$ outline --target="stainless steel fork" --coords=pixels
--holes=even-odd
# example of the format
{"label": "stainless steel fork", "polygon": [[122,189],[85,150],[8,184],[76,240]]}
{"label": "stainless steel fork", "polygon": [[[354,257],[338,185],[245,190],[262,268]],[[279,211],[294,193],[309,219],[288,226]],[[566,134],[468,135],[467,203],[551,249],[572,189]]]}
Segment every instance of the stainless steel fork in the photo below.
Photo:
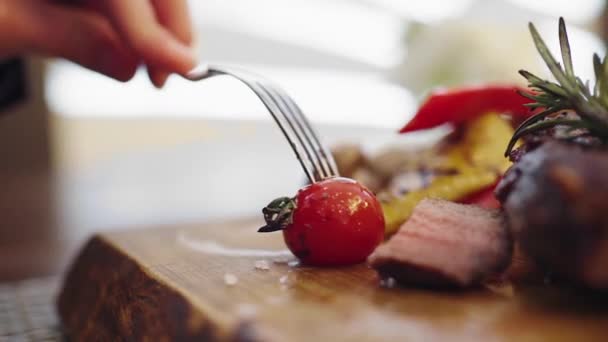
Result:
{"label": "stainless steel fork", "polygon": [[249,87],[257,96],[268,110],[292,148],[310,182],[314,183],[326,178],[339,175],[333,156],[323,144],[310,123],[302,111],[292,99],[279,87],[267,79],[249,72],[231,67],[212,65],[203,65],[186,74],[186,79],[196,81],[220,75],[228,75],[237,79]]}

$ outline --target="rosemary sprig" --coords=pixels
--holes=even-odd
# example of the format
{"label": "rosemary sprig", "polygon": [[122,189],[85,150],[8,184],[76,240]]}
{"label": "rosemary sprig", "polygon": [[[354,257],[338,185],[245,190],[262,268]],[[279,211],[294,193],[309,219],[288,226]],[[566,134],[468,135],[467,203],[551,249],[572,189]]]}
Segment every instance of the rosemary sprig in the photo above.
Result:
{"label": "rosemary sprig", "polygon": [[[559,39],[563,68],[551,53],[534,25],[530,22],[529,27],[535,46],[557,82],[544,80],[525,70],[518,71],[528,82],[532,93],[521,92],[522,95],[536,102],[526,105],[533,109],[542,108],[542,111],[534,115],[522,123],[516,130],[505,152],[505,156],[510,153],[518,139],[526,135],[557,126],[568,126],[572,128],[584,128],[591,134],[604,141],[608,140],[608,70],[607,55],[602,59],[595,53],[593,57],[594,69],[596,81],[592,92],[588,82],[584,82],[574,74],[571,51],[564,19],[559,18]],[[579,119],[561,119],[543,120],[550,115],[563,110],[574,110],[577,114]]]}

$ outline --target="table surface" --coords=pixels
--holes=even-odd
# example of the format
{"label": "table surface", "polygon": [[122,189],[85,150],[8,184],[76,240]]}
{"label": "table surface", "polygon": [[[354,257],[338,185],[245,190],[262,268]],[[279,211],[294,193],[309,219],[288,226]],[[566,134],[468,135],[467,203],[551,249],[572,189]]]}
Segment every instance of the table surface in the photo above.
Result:
{"label": "table surface", "polygon": [[300,266],[285,248],[281,234],[260,234],[256,232],[263,220],[250,220],[188,225],[181,224],[135,231],[103,233],[89,244],[70,272],[58,305],[65,327],[78,339],[87,340],[94,336],[110,340],[119,336],[129,339],[206,337],[212,341],[245,335],[261,341],[503,341],[604,341],[608,330],[607,298],[545,284],[500,284],[463,291],[434,291],[412,287],[384,286],[375,271],[364,264],[335,268]]}

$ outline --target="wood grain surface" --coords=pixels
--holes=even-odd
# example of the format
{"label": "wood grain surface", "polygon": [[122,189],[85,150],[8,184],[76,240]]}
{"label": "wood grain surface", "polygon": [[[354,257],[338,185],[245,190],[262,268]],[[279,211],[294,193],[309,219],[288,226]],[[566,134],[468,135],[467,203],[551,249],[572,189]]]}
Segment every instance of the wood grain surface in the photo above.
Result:
{"label": "wood grain surface", "polygon": [[[97,235],[85,246],[67,276],[57,305],[66,331],[76,340],[137,340],[338,341],[605,341],[608,334],[608,301],[605,297],[546,286],[516,286],[510,285],[459,292],[437,292],[420,289],[382,287],[376,273],[365,265],[334,269],[313,268],[287,263],[280,234],[256,234],[258,222],[248,220],[196,226],[165,227]],[[267,262],[270,269],[264,269],[261,259]]]}

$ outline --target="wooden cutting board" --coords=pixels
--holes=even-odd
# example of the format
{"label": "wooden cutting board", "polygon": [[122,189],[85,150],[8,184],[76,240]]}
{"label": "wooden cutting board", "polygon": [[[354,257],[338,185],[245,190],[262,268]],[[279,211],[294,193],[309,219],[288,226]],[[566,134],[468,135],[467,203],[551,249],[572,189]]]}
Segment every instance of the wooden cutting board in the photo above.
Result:
{"label": "wooden cutting board", "polygon": [[461,292],[436,292],[419,289],[381,287],[376,272],[364,265],[335,269],[323,269],[295,265],[284,250],[280,234],[256,234],[256,229],[262,222],[236,221],[237,222],[185,227],[181,226],[101,234],[89,241],[68,273],[58,301],[58,311],[68,334],[75,340],[162,340],[312,341],[605,341],[608,337],[608,299],[542,286],[485,288]]}

